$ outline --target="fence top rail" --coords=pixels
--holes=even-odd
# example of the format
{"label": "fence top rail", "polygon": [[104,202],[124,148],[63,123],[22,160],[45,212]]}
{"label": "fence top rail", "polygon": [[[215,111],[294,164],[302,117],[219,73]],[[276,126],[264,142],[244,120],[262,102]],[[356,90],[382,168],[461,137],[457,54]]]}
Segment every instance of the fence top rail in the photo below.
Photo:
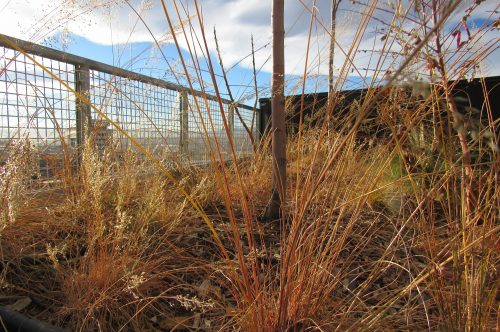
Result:
{"label": "fence top rail", "polygon": [[[190,89],[164,80],[141,74],[93,60],[30,42],[2,34],[0,34],[0,47],[12,48],[8,42],[16,45],[27,53],[58,61],[65,62],[76,66],[87,67],[90,69],[99,71],[113,75],[122,77],[153,85],[174,91],[191,93]],[[205,98],[216,101],[219,99],[216,96],[208,94],[195,89],[192,93],[198,97]],[[253,107],[237,103],[236,107],[254,111]],[[230,100],[223,98],[219,98],[225,104],[233,104]]]}

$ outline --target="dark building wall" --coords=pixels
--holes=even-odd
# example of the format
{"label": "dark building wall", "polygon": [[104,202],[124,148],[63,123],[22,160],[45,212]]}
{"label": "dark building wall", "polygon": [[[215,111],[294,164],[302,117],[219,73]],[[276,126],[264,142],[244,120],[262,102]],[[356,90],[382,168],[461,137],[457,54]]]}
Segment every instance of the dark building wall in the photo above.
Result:
{"label": "dark building wall", "polygon": [[[456,83],[452,92],[459,108],[471,107],[479,111],[483,111],[482,117],[486,117],[484,106],[486,100],[481,79],[474,79],[470,81],[463,80]],[[491,107],[494,120],[500,119],[500,76],[484,78],[485,87],[487,92],[487,97]],[[313,117],[315,112],[321,110],[325,105],[328,99],[328,93],[304,94],[304,109],[303,114],[304,118]],[[299,126],[300,116],[301,100],[302,96],[298,95],[286,96],[287,102],[290,106],[287,112],[287,124],[289,128],[295,128]],[[361,102],[368,90],[365,89],[342,91],[338,93],[341,101],[337,108],[346,112],[349,105],[356,101]],[[267,126],[270,126],[271,110],[270,98],[263,98],[259,100],[261,112],[261,120],[260,124],[261,132],[265,132]],[[475,116],[479,116],[478,112]]]}
{"label": "dark building wall", "polygon": [[[496,120],[500,118],[500,76],[496,76],[494,77],[484,78],[485,86],[488,95],[485,95],[483,86],[480,79],[475,79],[469,82],[464,80],[458,82],[453,90],[453,97],[458,100],[456,102],[465,106],[472,107],[480,111],[485,111],[484,107],[487,97],[491,107],[494,119]],[[464,105],[464,100],[466,101]]]}

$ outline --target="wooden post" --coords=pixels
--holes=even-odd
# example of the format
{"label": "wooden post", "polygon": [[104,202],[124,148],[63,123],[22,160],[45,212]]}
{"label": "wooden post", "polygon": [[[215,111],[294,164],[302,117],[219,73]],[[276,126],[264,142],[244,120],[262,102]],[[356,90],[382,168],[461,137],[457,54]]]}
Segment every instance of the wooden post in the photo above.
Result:
{"label": "wooden post", "polygon": [[259,131],[260,137],[263,137],[269,133],[271,129],[271,112],[272,114],[270,99],[260,99],[259,102],[260,109],[259,114]]}
{"label": "wooden post", "polygon": [[[230,134],[230,136],[236,149],[236,153],[238,153],[238,146],[237,137],[235,137],[234,130],[234,113],[235,107],[233,104],[229,104],[228,111],[228,123]],[[229,150],[229,142],[228,144],[228,152]]]}
{"label": "wooden post", "polygon": [[261,129],[260,131],[261,125],[260,126],[261,120],[261,114],[260,110],[255,108],[254,111],[254,118],[255,116],[254,125],[252,129],[254,134],[254,135],[256,147],[258,146],[261,138]]}
{"label": "wooden post", "polygon": [[273,64],[272,87],[272,99],[271,103],[272,113],[272,142],[273,164],[272,189],[271,199],[266,212],[266,216],[270,219],[274,219],[283,218],[285,214],[284,208],[286,187],[286,134],[284,104],[284,4],[284,0],[273,0],[272,21],[273,45]]}
{"label": "wooden post", "polygon": [[330,31],[331,35],[330,39],[329,58],[329,63],[328,92],[330,99],[333,95],[333,93],[334,83],[333,85],[334,77],[333,73],[334,65],[334,56],[336,36],[336,23],[338,8],[342,0],[331,0],[331,24]]}
{"label": "wooden post", "polygon": [[[77,147],[79,150],[79,156],[82,149],[82,147],[89,132],[91,124],[91,107],[87,104],[77,97],[76,100],[76,124],[77,138],[76,136]],[[90,81],[90,70],[88,66],[82,65],[76,65],[75,68],[76,73],[75,90],[81,95],[89,99]]]}
{"label": "wooden post", "polygon": [[186,91],[181,91],[179,97],[180,95],[180,133],[179,150],[182,157],[189,157],[189,147],[188,143],[189,137],[189,124],[188,101],[188,95]]}

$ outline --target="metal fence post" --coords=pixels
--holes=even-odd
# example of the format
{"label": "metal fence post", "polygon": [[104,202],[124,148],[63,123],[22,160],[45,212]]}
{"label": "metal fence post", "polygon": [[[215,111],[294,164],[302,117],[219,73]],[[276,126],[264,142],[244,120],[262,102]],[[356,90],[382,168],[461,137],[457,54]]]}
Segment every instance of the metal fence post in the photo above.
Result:
{"label": "metal fence post", "polygon": [[259,102],[260,105],[258,127],[259,135],[261,138],[268,134],[271,129],[271,106],[270,99],[260,99]]}
{"label": "metal fence post", "polygon": [[[84,101],[77,97],[76,100],[76,115],[77,147],[80,151],[85,141],[87,135],[89,131],[91,123],[91,110],[90,105],[86,104]],[[90,70],[88,66],[79,64],[75,66],[76,71],[76,75],[75,90],[81,95],[88,99],[89,99],[90,83]]]}
{"label": "metal fence post", "polygon": [[258,146],[260,141],[261,135],[262,134],[261,131],[260,126],[261,128],[261,113],[260,109],[255,108],[253,112],[254,112],[254,124],[252,128],[255,140],[255,144]]}
{"label": "metal fence post", "polygon": [[180,132],[179,151],[182,156],[189,156],[189,147],[188,143],[189,137],[189,126],[188,121],[189,123],[188,102],[188,93],[185,91],[181,91],[179,97],[180,95]]}
{"label": "metal fence post", "polygon": [[234,110],[235,106],[232,104],[230,104],[228,108],[228,124],[229,128],[230,136],[233,141],[233,143],[235,143],[234,128]]}
{"label": "metal fence post", "polygon": [[[228,118],[227,116],[228,121],[229,137],[233,144],[236,150],[236,152],[238,151],[237,146],[236,138],[237,140],[237,138],[234,133],[234,121],[235,105],[231,103],[231,104],[228,105],[228,114],[227,112]],[[228,154],[230,151],[230,144],[228,139],[226,150]]]}

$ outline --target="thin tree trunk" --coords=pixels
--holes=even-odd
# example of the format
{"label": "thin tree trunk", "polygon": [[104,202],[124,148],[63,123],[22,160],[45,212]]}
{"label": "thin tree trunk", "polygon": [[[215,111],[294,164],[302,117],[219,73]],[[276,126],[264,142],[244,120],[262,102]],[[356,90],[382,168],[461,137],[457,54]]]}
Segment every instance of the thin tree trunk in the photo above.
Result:
{"label": "thin tree trunk", "polygon": [[331,27],[330,31],[331,35],[330,41],[329,58],[329,68],[328,85],[328,89],[329,97],[331,97],[333,92],[334,84],[334,77],[333,73],[334,67],[334,56],[336,36],[336,18],[339,4],[343,0],[331,0]]}
{"label": "thin tree trunk", "polygon": [[277,219],[284,216],[284,209],[286,185],[286,134],[284,104],[284,0],[273,0],[272,22],[273,44],[273,66],[272,89],[272,99],[271,103],[272,111],[272,142],[273,164],[272,189],[271,199],[266,212],[267,219]]}

